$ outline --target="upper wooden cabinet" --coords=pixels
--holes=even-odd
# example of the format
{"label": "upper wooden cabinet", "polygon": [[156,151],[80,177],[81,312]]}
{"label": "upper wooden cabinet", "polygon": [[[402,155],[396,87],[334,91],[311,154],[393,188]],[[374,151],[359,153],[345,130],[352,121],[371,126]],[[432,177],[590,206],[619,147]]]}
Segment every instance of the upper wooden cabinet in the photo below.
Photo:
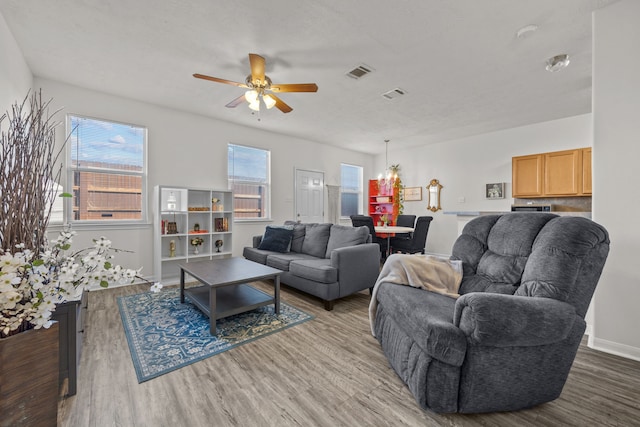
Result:
{"label": "upper wooden cabinet", "polygon": [[542,154],[532,155],[512,157],[512,193],[513,197],[538,197],[543,196],[543,171],[544,159]]}
{"label": "upper wooden cabinet", "polygon": [[582,174],[583,178],[582,185],[582,192],[586,195],[592,195],[592,148],[584,148],[583,151],[583,157]]}
{"label": "upper wooden cabinet", "polygon": [[512,197],[519,198],[554,197],[586,196],[591,195],[591,147],[581,149],[569,150],[516,157],[512,157]]}

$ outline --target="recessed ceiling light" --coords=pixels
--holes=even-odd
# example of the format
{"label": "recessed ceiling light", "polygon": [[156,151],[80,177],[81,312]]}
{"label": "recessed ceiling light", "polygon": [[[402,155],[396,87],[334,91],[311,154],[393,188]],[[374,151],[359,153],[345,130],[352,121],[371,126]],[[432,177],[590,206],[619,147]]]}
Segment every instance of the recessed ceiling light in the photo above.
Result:
{"label": "recessed ceiling light", "polygon": [[534,33],[538,29],[538,25],[533,24],[522,27],[518,30],[516,34],[516,37],[520,39],[528,36]]}
{"label": "recessed ceiling light", "polygon": [[551,72],[555,72],[567,67],[570,62],[568,54],[559,54],[548,59],[547,62],[546,70]]}

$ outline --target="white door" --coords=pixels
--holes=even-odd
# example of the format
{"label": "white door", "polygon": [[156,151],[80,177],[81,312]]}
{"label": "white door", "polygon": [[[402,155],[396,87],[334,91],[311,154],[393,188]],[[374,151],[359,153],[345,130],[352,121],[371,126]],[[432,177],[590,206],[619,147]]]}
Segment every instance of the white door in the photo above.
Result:
{"label": "white door", "polygon": [[298,169],[296,169],[296,191],[295,208],[296,220],[303,223],[324,223],[324,173]]}

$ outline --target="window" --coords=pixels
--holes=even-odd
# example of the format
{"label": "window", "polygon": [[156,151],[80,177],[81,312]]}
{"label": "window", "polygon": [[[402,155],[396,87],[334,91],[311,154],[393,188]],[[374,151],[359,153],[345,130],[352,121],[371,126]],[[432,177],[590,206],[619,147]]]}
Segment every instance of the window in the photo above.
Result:
{"label": "window", "polygon": [[363,214],[363,168],[361,167],[347,164],[341,164],[341,217],[349,217],[352,215]]}
{"label": "window", "polygon": [[82,222],[126,221],[131,222],[146,221],[146,158],[147,130],[143,127],[78,116],[68,115],[68,133],[70,137],[68,144],[68,188],[72,189],[72,206],[69,214],[71,221]]}
{"label": "window", "polygon": [[228,176],[229,188],[234,192],[234,216],[236,220],[270,219],[270,151],[232,144],[228,144]]}

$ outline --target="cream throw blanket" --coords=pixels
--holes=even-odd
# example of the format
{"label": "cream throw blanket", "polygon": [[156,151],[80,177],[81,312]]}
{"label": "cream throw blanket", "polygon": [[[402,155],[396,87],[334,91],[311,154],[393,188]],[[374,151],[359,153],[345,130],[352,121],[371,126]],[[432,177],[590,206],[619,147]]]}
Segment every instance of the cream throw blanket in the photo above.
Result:
{"label": "cream throw blanket", "polygon": [[377,306],[377,291],[380,283],[385,282],[401,285],[406,285],[440,293],[453,298],[459,297],[458,290],[463,277],[462,266],[462,261],[455,261],[430,255],[391,254],[387,259],[374,286],[369,307],[369,318],[372,333],[375,337],[374,325]]}

